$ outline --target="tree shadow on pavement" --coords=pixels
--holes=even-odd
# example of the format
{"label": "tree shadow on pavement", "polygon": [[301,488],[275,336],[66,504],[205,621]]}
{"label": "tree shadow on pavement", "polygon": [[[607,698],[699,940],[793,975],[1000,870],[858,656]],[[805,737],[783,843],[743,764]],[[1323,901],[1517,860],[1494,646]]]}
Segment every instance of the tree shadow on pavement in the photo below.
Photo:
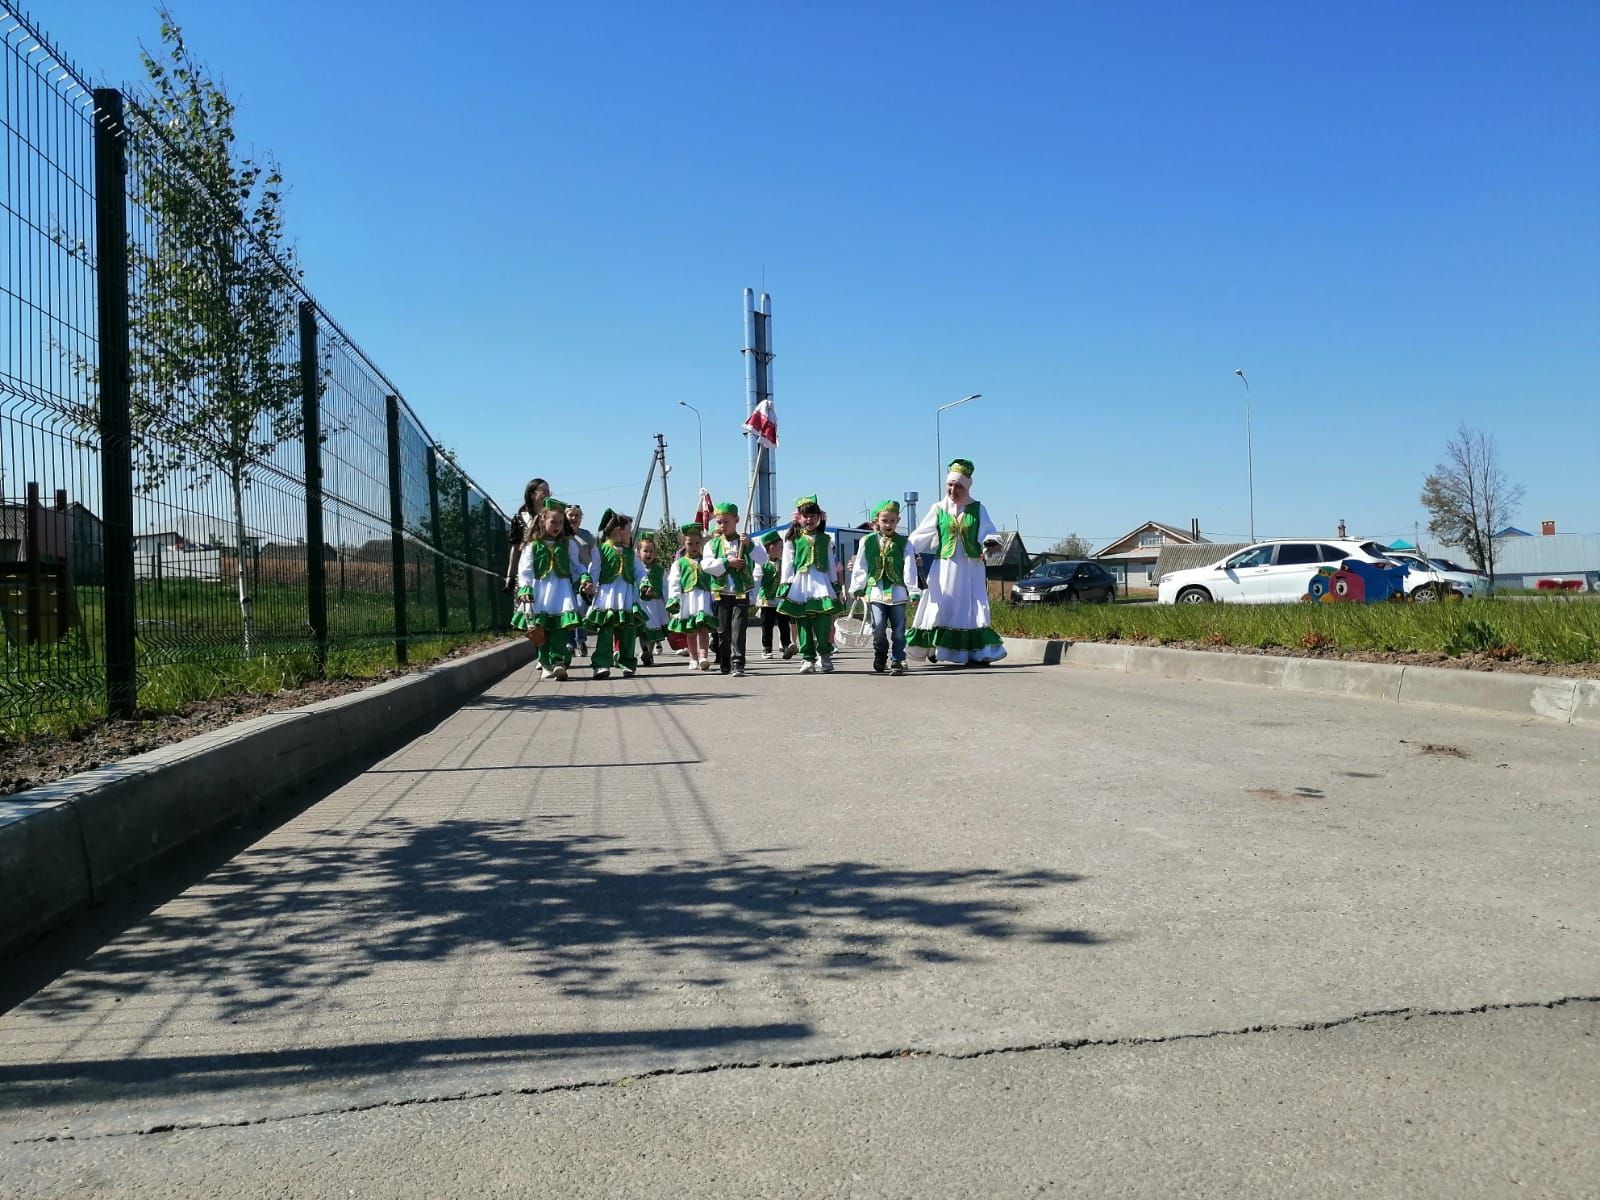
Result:
{"label": "tree shadow on pavement", "polygon": [[910,869],[850,861],[784,865],[763,861],[771,852],[689,859],[651,854],[602,835],[561,832],[567,816],[495,820],[468,817],[423,823],[393,816],[372,821],[355,841],[348,830],[321,830],[297,846],[256,846],[219,867],[175,905],[159,910],[50,989],[47,1016],[68,1017],[110,994],[129,994],[153,978],[206,993],[226,1019],[298,1004],[392,962],[428,962],[488,950],[514,950],[519,970],[572,996],[626,1001],[658,982],[662,971],[684,964],[688,984],[708,988],[723,986],[740,964],[762,963],[821,975],[900,970],[926,949],[940,949],[951,962],[950,936],[1089,946],[1098,939],[1084,930],[1031,928],[1023,919],[1024,892],[1076,882],[1076,874],[1043,870],[1016,872],[988,868]]}
{"label": "tree shadow on pavement", "polygon": [[[725,988],[752,975],[832,980],[974,962],[984,941],[1023,940],[1046,946],[1089,946],[1099,939],[1083,929],[1040,927],[1027,921],[1028,895],[1077,881],[1073,873],[976,868],[910,869],[857,861],[778,863],[778,848],[696,859],[570,830],[571,816],[550,815],[527,819],[460,818],[423,823],[388,815],[359,830],[325,828],[290,846],[258,845],[235,857],[23,1005],[18,1013],[65,1036],[49,1062],[0,1064],[0,1107],[93,1081],[196,1088],[251,1085],[278,1072],[316,1071],[322,1058],[375,1073],[438,1054],[558,1053],[591,1045],[604,1031],[539,1029],[541,1011],[563,998],[629,1026],[671,997],[705,993],[709,1003],[726,1003]],[[120,1014],[141,1048],[118,1055],[79,1035],[118,1001],[149,1007],[152,987],[213,1027],[279,1025],[291,1038],[280,1052],[223,1043],[223,1052],[160,1056],[125,1005]],[[483,1048],[471,1037],[359,1043],[340,1049],[299,1049],[295,1030],[332,1024],[378,1002],[406,1006],[406,1028],[441,1032],[462,986],[489,988],[524,1015],[509,1028],[486,1029]],[[767,1038],[802,1040],[812,1033],[805,1020],[774,1019],[770,1008],[748,1020],[624,1032],[631,1045],[654,1051]],[[390,1002],[373,1001],[373,988],[398,990]],[[152,1017],[151,1039],[166,1018]]]}

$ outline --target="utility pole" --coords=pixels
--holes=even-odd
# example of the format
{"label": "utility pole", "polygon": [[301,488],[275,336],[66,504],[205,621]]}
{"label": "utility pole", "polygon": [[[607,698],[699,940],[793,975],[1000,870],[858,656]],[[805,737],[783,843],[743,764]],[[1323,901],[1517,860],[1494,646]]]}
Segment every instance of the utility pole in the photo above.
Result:
{"label": "utility pole", "polygon": [[668,489],[668,478],[669,468],[666,457],[666,443],[663,434],[658,433],[654,435],[656,445],[653,450],[646,478],[634,520],[635,532],[639,530],[654,478],[659,468],[661,478],[661,486],[663,502],[663,523],[670,526],[671,522],[670,503]]}
{"label": "utility pole", "polygon": [[[745,359],[747,396],[747,417],[753,414],[759,405],[772,397],[771,363],[774,357],[771,348],[771,299],[769,294],[762,292],[758,302],[752,288],[744,290],[745,311],[744,316],[745,344],[743,352]],[[747,435],[748,473],[754,484],[754,528],[765,528],[775,525],[778,519],[775,510],[775,452],[767,448],[754,436]]]}

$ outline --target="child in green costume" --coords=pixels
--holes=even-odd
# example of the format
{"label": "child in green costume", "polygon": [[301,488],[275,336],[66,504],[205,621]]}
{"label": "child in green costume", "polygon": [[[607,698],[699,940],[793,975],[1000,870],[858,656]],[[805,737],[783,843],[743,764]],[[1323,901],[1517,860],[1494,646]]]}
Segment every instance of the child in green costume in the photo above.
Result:
{"label": "child in green costume", "polygon": [[570,633],[579,624],[578,593],[593,595],[594,586],[589,575],[578,566],[581,550],[570,534],[565,509],[558,500],[546,498],[520,555],[514,627],[525,631],[538,648],[543,678],[565,680],[571,658]]}
{"label": "child in green costume", "polygon": [[873,509],[875,532],[862,539],[853,563],[850,589],[853,596],[866,599],[874,637],[873,671],[906,674],[906,613],[917,578],[916,561],[907,537],[897,532],[900,516],[900,504],[888,499]]}
{"label": "child in green costume", "polygon": [[637,548],[639,559],[646,569],[648,588],[641,588],[641,608],[644,614],[644,626],[640,634],[640,649],[643,666],[654,666],[654,645],[666,641],[669,619],[665,602],[666,589],[665,568],[659,557],[659,549],[655,538],[647,533],[638,539]]}
{"label": "child in green costume", "polygon": [[687,640],[689,664],[692,670],[707,671],[711,664],[708,645],[709,634],[716,624],[710,576],[699,563],[703,550],[703,527],[696,521],[682,526],[682,553],[668,573],[668,610],[673,614],[668,626],[671,631],[684,634]]}
{"label": "child in green costume", "polygon": [[774,659],[774,628],[777,630],[782,657],[787,660],[797,652],[791,637],[790,621],[778,611],[783,536],[776,531],[770,531],[761,538],[768,560],[760,569],[755,596],[761,617],[762,658],[768,660]]}
{"label": "child in green costume", "polygon": [[608,678],[613,665],[621,666],[623,677],[632,677],[637,671],[636,640],[645,619],[640,603],[644,593],[649,590],[648,573],[632,547],[632,518],[607,509],[600,522],[600,540],[592,557],[596,591],[583,623],[596,637],[591,660],[596,680]]}
{"label": "child in green costume", "polygon": [[840,574],[840,562],[836,544],[825,528],[826,515],[813,494],[796,500],[796,520],[786,535],[781,569],[778,610],[794,623],[801,656],[805,659],[799,673],[833,672],[833,622],[840,608],[837,590]]}

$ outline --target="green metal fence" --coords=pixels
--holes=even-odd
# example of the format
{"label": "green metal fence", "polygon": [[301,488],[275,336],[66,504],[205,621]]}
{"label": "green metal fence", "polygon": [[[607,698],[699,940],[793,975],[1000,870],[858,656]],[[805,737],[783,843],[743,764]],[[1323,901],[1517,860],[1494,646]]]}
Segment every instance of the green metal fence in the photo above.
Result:
{"label": "green metal fence", "polygon": [[[163,667],[307,655],[319,670],[340,647],[392,644],[400,663],[418,638],[507,627],[511,603],[500,587],[507,516],[439,445],[395,386],[306,290],[297,273],[239,225],[231,237],[199,248],[175,233],[173,196],[193,207],[227,205],[190,168],[135,96],[93,86],[21,15],[0,3],[0,464],[0,729],[19,717],[90,710],[125,716]],[[182,305],[231,305],[229,278],[266,263],[267,295],[254,297],[259,355],[249,385],[261,399],[243,421],[217,398],[240,390],[227,361],[207,361],[203,318]],[[174,289],[169,280],[219,276],[218,288]]]}

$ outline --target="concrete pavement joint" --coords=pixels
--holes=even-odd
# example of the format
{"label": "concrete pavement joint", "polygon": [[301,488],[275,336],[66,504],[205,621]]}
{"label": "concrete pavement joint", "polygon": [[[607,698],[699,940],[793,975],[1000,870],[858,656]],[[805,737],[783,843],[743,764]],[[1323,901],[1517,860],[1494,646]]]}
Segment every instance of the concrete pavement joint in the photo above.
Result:
{"label": "concrete pavement joint", "polygon": [[698,1076],[724,1072],[778,1069],[791,1070],[853,1063],[927,1057],[954,1062],[971,1061],[995,1056],[1099,1048],[1141,1047],[1191,1041],[1289,1032],[1320,1032],[1368,1021],[1458,1017],[1538,1009],[1552,1010],[1569,1005],[1600,1004],[1600,994],[1564,996],[1553,1000],[1488,1003],[1457,1009],[1375,1009],[1322,1021],[1258,1024],[1244,1027],[1167,1035],[1068,1039],[958,1051],[901,1048],[778,1061],[738,1061],[693,1067],[669,1067],[611,1078],[522,1088],[503,1088],[392,1100],[235,1121],[168,1123],[141,1129],[86,1135],[44,1135],[12,1140],[11,1145],[83,1142],[215,1129],[238,1128],[386,1109],[514,1096],[539,1096],[594,1090],[657,1078]]}

